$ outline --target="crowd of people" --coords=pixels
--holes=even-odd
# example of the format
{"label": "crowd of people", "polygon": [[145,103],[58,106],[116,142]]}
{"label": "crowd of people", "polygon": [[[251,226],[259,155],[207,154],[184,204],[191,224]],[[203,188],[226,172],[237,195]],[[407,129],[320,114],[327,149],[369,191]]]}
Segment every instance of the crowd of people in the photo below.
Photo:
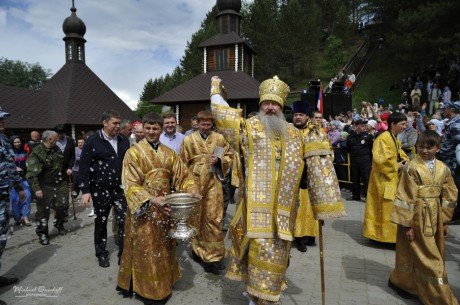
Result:
{"label": "crowd of people", "polygon": [[[206,272],[245,282],[249,304],[277,304],[286,285],[285,277],[292,243],[302,253],[315,244],[323,221],[347,215],[338,182],[346,176],[344,164],[350,164],[352,200],[366,202],[363,232],[365,237],[378,242],[396,243],[396,265],[387,284],[404,297],[417,297],[425,304],[458,304],[445,279],[444,242],[450,219],[460,217],[455,209],[460,181],[460,115],[460,103],[444,99],[431,115],[429,102],[418,105],[413,99],[408,106],[395,109],[363,101],[361,111],[352,110],[325,118],[303,101],[294,101],[292,124],[287,122],[282,111],[289,92],[287,84],[275,77],[260,83],[259,111],[243,118],[241,109],[231,108],[225,99],[226,93],[221,78],[213,77],[211,81],[211,110],[202,110],[190,120],[192,128],[183,134],[177,124],[177,115],[171,112],[163,114],[148,113],[138,122],[125,121],[116,111],[108,110],[101,115],[102,128],[75,141],[65,134],[63,126],[41,132],[33,131],[29,142],[23,145],[19,137],[6,138],[4,122],[9,114],[0,109],[0,179],[0,256],[5,247],[9,218],[7,206],[11,205],[15,224],[30,226],[30,204],[33,197],[36,203],[35,228],[40,244],[49,245],[49,217],[54,212],[54,226],[60,235],[65,235],[69,208],[69,185],[73,201],[81,195],[81,202],[86,208],[92,202],[95,219],[94,247],[99,266],[106,269],[110,264],[107,225],[111,209],[114,217],[112,228],[118,249],[119,270],[116,290],[128,297],[136,293],[145,304],[165,304],[171,295],[173,286],[181,276],[175,251],[177,242],[167,234],[174,224],[166,197],[172,193],[188,193],[200,201],[199,209],[190,222],[198,233],[191,240],[191,256]],[[230,226],[225,220],[227,205],[236,200],[237,208]],[[17,282],[17,278],[0,277],[0,287]],[[224,234],[228,230],[232,248],[225,249]]]}
{"label": "crowd of people", "polygon": [[328,84],[328,90],[332,90],[335,85],[340,84],[341,88],[341,92],[348,94],[352,94],[352,88],[356,81],[356,76],[352,71],[348,74],[345,69],[341,69],[335,77],[331,78],[331,79]]}

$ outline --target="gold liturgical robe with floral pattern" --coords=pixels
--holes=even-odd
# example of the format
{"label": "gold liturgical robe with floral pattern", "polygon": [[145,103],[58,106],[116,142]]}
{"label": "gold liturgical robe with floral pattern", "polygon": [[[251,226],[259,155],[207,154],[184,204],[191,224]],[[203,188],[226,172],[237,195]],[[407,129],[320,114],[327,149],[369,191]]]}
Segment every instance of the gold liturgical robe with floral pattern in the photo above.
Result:
{"label": "gold liturgical robe with floral pattern", "polygon": [[164,145],[160,144],[156,152],[145,139],[128,149],[123,162],[122,180],[128,205],[128,210],[125,222],[124,250],[122,255],[118,277],[118,286],[125,290],[129,290],[132,278],[133,291],[145,298],[159,300],[164,298],[171,294],[173,284],[181,277],[176,257],[176,240],[169,238],[167,234],[173,224],[172,219],[153,206],[149,207],[143,215],[138,216],[134,214],[148,201],[154,197],[169,194],[172,187],[178,192],[199,193],[191,172],[174,151]]}
{"label": "gold liturgical robe with floral pattern", "polygon": [[334,155],[330,143],[329,138],[320,125],[308,124],[304,136],[304,154],[307,171],[307,177],[308,191],[315,219],[328,219],[341,217],[346,215],[345,209],[341,195],[339,184],[333,164]]}
{"label": "gold liturgical robe with floral pattern", "polygon": [[203,262],[216,262],[222,260],[225,255],[224,235],[222,231],[223,205],[223,196],[222,183],[219,179],[216,172],[211,172],[210,159],[217,147],[223,148],[223,154],[220,160],[221,171],[224,176],[228,173],[232,163],[233,155],[229,144],[221,134],[211,131],[204,140],[198,130],[184,139],[179,154],[181,158],[193,174],[196,183],[199,187],[199,192],[203,197],[201,201],[200,210],[192,221],[192,223],[198,230],[198,234],[191,242],[194,253],[200,257]]}
{"label": "gold liturgical robe with floral pattern", "polygon": [[372,152],[373,157],[372,166],[367,195],[365,210],[365,215],[363,232],[365,237],[379,242],[396,243],[396,225],[390,221],[390,216],[398,185],[399,180],[398,171],[399,166],[398,161],[398,151],[401,159],[408,160],[408,157],[402,149],[401,143],[387,131],[379,135],[374,142]]}
{"label": "gold liturgical robe with floral pattern", "polygon": [[[311,202],[309,196],[308,189],[300,189],[298,199],[298,207],[296,216],[294,236],[296,237],[315,236],[319,236],[319,222],[315,218]],[[308,128],[300,129],[300,130],[304,139],[305,139],[309,131]]]}
{"label": "gold liturgical robe with floral pattern", "polygon": [[[390,276],[390,280],[393,284],[407,292],[417,295],[424,304],[449,305],[457,305],[458,301],[453,294],[448,283],[445,262],[445,247],[443,225],[451,220],[457,202],[457,189],[449,169],[443,162],[436,160],[428,164],[417,155],[414,159],[408,163],[408,168],[402,171],[394,206],[391,215],[391,221],[398,224],[396,246],[396,262],[395,267]],[[405,236],[405,227],[413,227],[415,237],[413,241],[408,241]]]}

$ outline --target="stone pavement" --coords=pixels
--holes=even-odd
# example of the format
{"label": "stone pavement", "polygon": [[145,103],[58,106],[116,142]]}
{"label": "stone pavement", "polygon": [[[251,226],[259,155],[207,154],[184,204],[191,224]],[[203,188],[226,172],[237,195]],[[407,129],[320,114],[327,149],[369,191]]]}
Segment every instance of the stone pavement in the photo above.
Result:
{"label": "stone pavement", "polygon": [[[77,220],[72,219],[65,225],[71,232],[65,236],[58,236],[54,227],[51,233],[51,245],[42,247],[38,242],[33,227],[16,227],[2,258],[2,273],[18,276],[21,281],[14,286],[0,288],[0,298],[11,305],[52,304],[80,305],[89,304],[143,304],[137,298],[124,298],[115,291],[118,267],[116,257],[116,247],[109,232],[108,248],[111,253],[111,267],[103,269],[99,267],[94,254],[93,239],[94,219],[87,217],[88,211],[78,207]],[[389,274],[393,267],[395,254],[393,248],[374,244],[362,237],[362,221],[364,213],[364,202],[346,201],[348,216],[339,220],[327,221],[323,229],[325,243],[326,305],[343,305],[366,304],[378,305],[395,304],[419,304],[418,302],[403,300],[387,287]],[[243,295],[244,285],[221,277],[204,273],[201,267],[190,258],[190,247],[182,243],[178,248],[179,260],[183,276],[179,282],[175,285],[173,295],[167,305],[206,304],[242,305],[249,303]],[[287,277],[289,287],[282,296],[282,305],[321,304],[319,250],[317,246],[308,248],[307,253],[300,253],[293,247]],[[451,226],[452,235],[447,241],[447,264],[449,280],[456,296],[460,298],[460,225]],[[229,211],[230,216],[234,213],[235,206],[230,204]],[[28,293],[37,295],[27,295],[26,289],[33,290]]]}

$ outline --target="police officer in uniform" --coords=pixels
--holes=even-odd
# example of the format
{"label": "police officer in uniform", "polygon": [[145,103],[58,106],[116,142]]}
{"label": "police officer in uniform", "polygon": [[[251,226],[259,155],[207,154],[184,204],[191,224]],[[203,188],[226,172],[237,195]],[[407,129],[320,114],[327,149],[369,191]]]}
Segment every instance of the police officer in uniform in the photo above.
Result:
{"label": "police officer in uniform", "polygon": [[55,131],[47,130],[42,133],[42,143],[31,152],[27,165],[27,178],[37,199],[37,211],[35,215],[36,225],[36,232],[39,237],[39,242],[43,245],[49,245],[49,240],[48,223],[50,212],[50,207],[54,206],[56,222],[54,225],[58,230],[59,234],[65,235],[66,231],[64,227],[65,218],[67,214],[69,203],[68,192],[66,180],[66,173],[63,164],[64,157],[56,143],[58,139],[58,135]]}
{"label": "police officer in uniform", "polygon": [[[361,196],[365,197],[367,192],[367,188],[370,176],[372,161],[372,149],[374,137],[367,132],[366,127],[367,121],[360,119],[354,122],[354,127],[347,139],[347,145],[350,156],[350,163],[352,187],[352,197],[348,200],[354,200],[358,201],[361,200]],[[363,187],[361,189],[361,182],[363,183]]]}
{"label": "police officer in uniform", "polygon": [[[5,129],[4,119],[10,115],[0,107],[0,259],[2,255],[7,243],[9,227],[8,228],[9,220],[8,207],[10,203],[9,196],[9,189],[13,186],[18,193],[22,202],[25,198],[25,194],[21,185],[22,179],[21,175],[16,170],[16,166],[14,162],[14,156],[12,147],[10,142],[4,133]],[[12,277],[0,276],[0,287],[4,287],[18,282],[18,277]],[[6,304],[6,302],[0,300],[0,305]]]}

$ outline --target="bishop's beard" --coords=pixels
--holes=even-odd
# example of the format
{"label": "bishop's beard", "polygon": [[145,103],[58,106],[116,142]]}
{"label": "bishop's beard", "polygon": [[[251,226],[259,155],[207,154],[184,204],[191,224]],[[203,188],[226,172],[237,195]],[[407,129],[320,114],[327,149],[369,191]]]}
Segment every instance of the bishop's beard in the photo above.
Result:
{"label": "bishop's beard", "polygon": [[286,120],[284,115],[281,111],[278,114],[268,115],[260,111],[258,114],[259,119],[264,127],[266,134],[270,139],[275,139],[275,137],[286,138],[288,134],[287,131]]}

